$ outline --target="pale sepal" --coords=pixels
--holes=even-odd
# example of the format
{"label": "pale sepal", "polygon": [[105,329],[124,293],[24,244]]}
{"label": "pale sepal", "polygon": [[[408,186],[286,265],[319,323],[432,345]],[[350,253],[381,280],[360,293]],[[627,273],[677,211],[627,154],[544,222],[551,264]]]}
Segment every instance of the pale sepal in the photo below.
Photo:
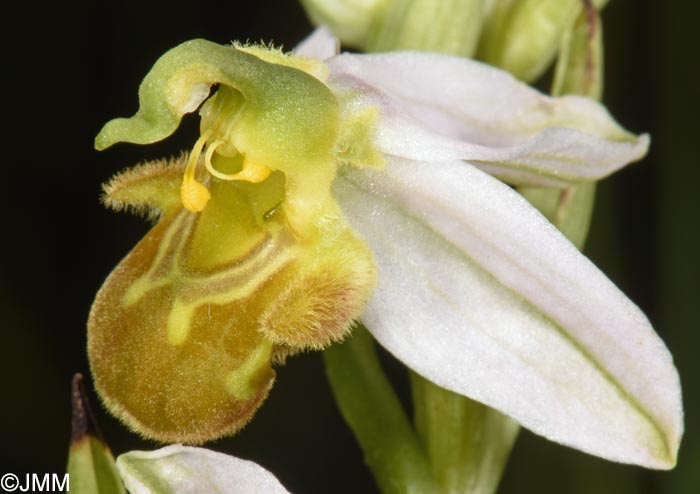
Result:
{"label": "pale sepal", "polygon": [[650,143],[647,135],[636,136],[623,129],[599,103],[579,96],[549,97],[516,80],[506,72],[475,61],[446,55],[416,52],[397,52],[372,55],[340,55],[329,60],[331,89],[348,105],[353,107],[376,106],[381,112],[376,138],[378,148],[386,154],[420,161],[466,160],[500,179],[515,185],[564,186],[582,181],[597,180],[644,156]]}
{"label": "pale sepal", "polygon": [[673,467],[683,426],[679,380],[670,355],[640,310],[538,212],[511,188],[463,162],[423,163],[392,159],[382,172],[345,168],[333,191],[350,222],[372,247],[379,270],[377,287],[362,320],[381,344],[415,371],[439,385],[496,408],[544,437],[611,460],[661,469]]}
{"label": "pale sepal", "polygon": [[255,463],[206,449],[176,445],[171,445],[152,452],[134,451],[119,456],[117,460],[117,468],[131,494],[200,494],[205,492],[227,494],[290,494],[271,473]]}
{"label": "pale sepal", "polygon": [[334,56],[340,52],[340,41],[333,34],[327,26],[321,25],[312,32],[312,34],[303,39],[293,50],[294,55],[321,60],[325,60]]}

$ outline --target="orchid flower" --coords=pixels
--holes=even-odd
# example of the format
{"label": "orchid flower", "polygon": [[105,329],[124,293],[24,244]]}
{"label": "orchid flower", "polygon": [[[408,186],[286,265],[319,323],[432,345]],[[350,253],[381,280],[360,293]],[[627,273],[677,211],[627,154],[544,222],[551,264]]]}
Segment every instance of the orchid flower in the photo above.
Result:
{"label": "orchid flower", "polygon": [[199,443],[234,432],[247,422],[268,393],[274,379],[273,365],[298,352],[322,348],[344,338],[358,317],[380,343],[407,366],[438,385],[496,408],[543,437],[612,460],[663,469],[673,467],[683,427],[679,379],[670,354],[642,312],[509,184],[560,187],[604,177],[647,153],[648,137],[627,133],[600,104],[581,97],[550,98],[522,84],[505,72],[474,61],[437,54],[409,52],[369,55],[336,54],[337,42],[322,28],[289,55],[259,46],[222,46],[202,40],[186,42],[162,56],[140,87],[140,110],[131,118],[110,121],[95,140],[99,150],[118,142],[151,143],[171,135],[184,115],[200,108],[201,134],[190,154],[168,162],[148,163],[119,174],[106,187],[105,203],[116,208],[133,207],[157,219],[156,225],[112,273],[97,296],[89,321],[89,352],[96,385],[107,407],[136,431],[161,441]]}

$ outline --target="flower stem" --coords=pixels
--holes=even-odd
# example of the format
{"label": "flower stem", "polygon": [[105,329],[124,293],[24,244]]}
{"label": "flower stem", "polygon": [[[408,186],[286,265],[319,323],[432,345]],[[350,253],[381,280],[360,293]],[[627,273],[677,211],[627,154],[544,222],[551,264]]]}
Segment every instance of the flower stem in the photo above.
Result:
{"label": "flower stem", "polygon": [[383,494],[422,494],[443,492],[432,474],[429,461],[402,406],[381,367],[372,338],[363,326],[355,328],[352,336],[342,344],[332,346],[323,352],[327,374],[335,399],[346,422],[350,426],[364,453],[366,463],[372,471]]}
{"label": "flower stem", "polygon": [[424,442],[435,474],[443,487],[442,494],[478,494],[495,492],[518,433],[520,427],[515,421],[491,408],[435,385],[415,373],[411,373],[412,390],[415,406],[415,424],[421,438]]}

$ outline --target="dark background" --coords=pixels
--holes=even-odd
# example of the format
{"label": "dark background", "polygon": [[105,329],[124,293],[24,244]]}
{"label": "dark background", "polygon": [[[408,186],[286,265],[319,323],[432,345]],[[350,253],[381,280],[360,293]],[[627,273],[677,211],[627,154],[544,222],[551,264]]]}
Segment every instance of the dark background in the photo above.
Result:
{"label": "dark background", "polygon": [[[145,232],[148,225],[138,218],[106,211],[99,204],[100,184],[121,168],[143,160],[173,154],[192,145],[196,119],[191,119],[166,143],[145,147],[121,145],[101,153],[92,150],[92,139],[106,120],[135,112],[137,84],[160,54],[181,41],[201,36],[224,44],[232,40],[271,41],[291,49],[311,28],[295,0],[254,2],[180,1],[113,2],[108,5],[67,6],[62,2],[24,2],[15,4],[16,14],[3,16],[2,107],[5,124],[1,199],[0,315],[0,472],[62,472],[66,461],[70,423],[69,389],[72,373],[89,371],[85,353],[85,323],[91,300],[106,275]],[[628,129],[653,133],[650,156],[602,183],[587,253],[647,313],[676,358],[684,389],[687,431],[676,470],[666,474],[610,463],[548,442],[525,431],[518,440],[500,491],[515,493],[700,493],[700,413],[698,312],[700,180],[697,152],[700,79],[697,50],[699,44],[696,3],[613,0],[604,14],[607,64],[605,101],[613,113]],[[212,448],[252,459],[271,469],[294,494],[331,493],[373,493],[377,491],[352,437],[338,415],[326,384],[319,354],[296,357],[280,370],[271,396],[251,424],[236,437],[213,443]],[[156,447],[135,437],[102,411],[93,395],[101,426],[115,453]],[[396,371],[402,391],[407,385]]]}

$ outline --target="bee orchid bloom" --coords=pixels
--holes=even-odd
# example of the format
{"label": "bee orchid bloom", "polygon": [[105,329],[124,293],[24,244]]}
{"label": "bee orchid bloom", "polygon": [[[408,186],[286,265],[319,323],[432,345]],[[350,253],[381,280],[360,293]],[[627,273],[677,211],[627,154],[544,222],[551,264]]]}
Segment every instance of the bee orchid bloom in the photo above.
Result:
{"label": "bee orchid bloom", "polygon": [[172,134],[184,114],[200,109],[202,134],[189,155],[170,163],[145,164],[119,175],[106,186],[106,202],[118,208],[131,207],[151,212],[159,221],[110,276],[97,296],[89,322],[89,350],[95,383],[106,405],[136,431],[161,441],[198,443],[237,431],[266,397],[274,378],[272,365],[299,351],[322,348],[346,336],[353,321],[360,318],[378,341],[408,366],[436,384],[494,407],[545,438],[612,460],[663,469],[673,467],[683,427],[679,379],[670,354],[642,312],[534,208],[505,183],[558,187],[601,178],[645,155],[649,137],[632,135],[621,128],[601,105],[581,97],[549,98],[522,84],[503,71],[469,60],[437,54],[407,52],[373,55],[335,55],[335,41],[322,29],[290,55],[259,47],[222,46],[198,39],[178,46],[159,59],[140,87],[140,109],[132,118],[109,121],[95,141],[100,150],[117,142],[152,143]]}

